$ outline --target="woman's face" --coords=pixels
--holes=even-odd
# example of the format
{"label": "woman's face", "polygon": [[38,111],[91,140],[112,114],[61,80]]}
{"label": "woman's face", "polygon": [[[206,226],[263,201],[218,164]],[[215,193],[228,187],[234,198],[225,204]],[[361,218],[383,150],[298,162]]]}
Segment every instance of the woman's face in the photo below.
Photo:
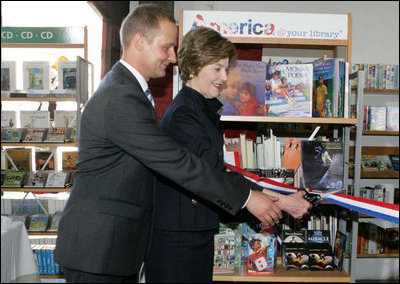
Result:
{"label": "woman's face", "polygon": [[221,89],[223,85],[227,80],[227,73],[228,69],[229,57],[222,59],[217,62],[207,65],[203,67],[195,78],[187,82],[187,85],[202,94],[205,98],[209,99],[216,98],[219,96]]}

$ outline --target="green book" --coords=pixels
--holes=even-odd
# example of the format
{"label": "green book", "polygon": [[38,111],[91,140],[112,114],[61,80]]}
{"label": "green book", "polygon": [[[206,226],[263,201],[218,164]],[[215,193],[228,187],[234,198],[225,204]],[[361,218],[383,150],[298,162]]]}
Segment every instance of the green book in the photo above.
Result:
{"label": "green book", "polygon": [[4,187],[22,187],[24,179],[25,173],[23,172],[8,172],[5,177],[3,184]]}

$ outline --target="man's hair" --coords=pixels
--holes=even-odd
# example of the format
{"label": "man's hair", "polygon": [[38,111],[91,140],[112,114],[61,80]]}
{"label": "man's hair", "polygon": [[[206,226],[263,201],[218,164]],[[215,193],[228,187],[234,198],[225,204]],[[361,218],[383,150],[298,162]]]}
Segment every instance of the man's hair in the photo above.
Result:
{"label": "man's hair", "polygon": [[127,48],[131,42],[134,35],[139,32],[144,35],[147,39],[151,41],[158,30],[160,21],[165,19],[175,24],[176,22],[174,18],[168,14],[168,12],[161,7],[157,5],[153,4],[142,4],[128,14],[124,20],[121,26],[120,33],[120,38],[123,49]]}
{"label": "man's hair", "polygon": [[182,80],[185,81],[189,80],[189,75],[192,74],[196,76],[204,66],[218,62],[218,61],[227,57],[229,58],[229,66],[236,60],[236,53],[234,45],[229,40],[222,36],[216,31],[210,28],[201,27],[190,31],[184,36],[178,51],[178,63]]}

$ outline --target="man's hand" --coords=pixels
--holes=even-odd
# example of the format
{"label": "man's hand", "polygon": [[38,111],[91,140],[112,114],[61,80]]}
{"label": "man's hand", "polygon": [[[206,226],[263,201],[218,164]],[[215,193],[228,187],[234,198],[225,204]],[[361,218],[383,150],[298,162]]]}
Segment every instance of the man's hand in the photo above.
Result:
{"label": "man's hand", "polygon": [[273,197],[279,198],[275,203],[280,209],[286,212],[296,219],[302,218],[313,206],[310,202],[307,201],[303,198],[306,193],[305,191],[299,191],[293,194],[286,195],[278,193],[265,189],[264,188],[263,193]]}
{"label": "man's hand", "polygon": [[246,206],[247,210],[256,217],[260,220],[260,222],[264,224],[269,227],[275,224],[280,222],[279,221],[282,217],[282,213],[276,204],[279,200],[279,198],[261,193],[261,192],[253,190],[250,198]]}

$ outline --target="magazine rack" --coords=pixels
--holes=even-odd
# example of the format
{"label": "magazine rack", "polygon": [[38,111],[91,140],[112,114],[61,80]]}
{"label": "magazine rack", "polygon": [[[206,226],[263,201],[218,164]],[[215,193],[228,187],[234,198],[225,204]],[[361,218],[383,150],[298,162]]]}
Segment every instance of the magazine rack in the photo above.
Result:
{"label": "magazine rack", "polygon": [[[243,116],[222,116],[220,121],[225,122],[250,123],[291,123],[295,122],[299,124],[330,125],[336,126],[332,133],[336,139],[338,135],[338,127],[343,128],[344,168],[344,189],[347,185],[350,137],[350,127],[356,127],[355,145],[355,152],[356,160],[360,159],[361,151],[361,141],[360,116],[356,119],[342,118],[306,118]],[[352,41],[352,20],[351,13],[346,14],[347,30],[347,37],[343,39],[317,39],[254,37],[226,36],[231,42],[238,44],[256,44],[265,47],[299,49],[320,49],[333,51],[333,57],[337,58],[338,52],[338,47],[345,47],[345,60],[351,67]],[[214,274],[213,281],[278,282],[354,282],[354,276],[350,277],[343,271],[325,272],[321,275],[322,272],[304,271],[288,271],[278,268],[275,274],[264,276],[252,276],[246,275],[246,272],[241,270],[230,274]],[[222,16],[228,24],[224,24],[224,20],[218,20],[218,16],[224,14],[224,12],[210,11],[188,11],[192,17],[190,25],[203,26],[207,26],[218,31],[223,35],[228,34],[227,30],[232,28],[237,30],[247,26],[250,32],[250,24],[252,24],[253,32],[258,30],[254,27],[257,21],[246,20],[247,23],[239,24],[240,28],[234,23],[236,12],[229,12],[229,15]],[[353,227],[352,238],[352,249],[350,269],[355,265],[354,261],[357,244],[357,227]],[[185,11],[180,10],[179,33],[179,42],[181,42],[184,35],[185,27],[188,29],[187,23],[185,24]],[[358,109],[361,109],[362,88],[358,88],[357,103]],[[354,179],[355,182],[354,187],[359,186],[360,173],[356,171]],[[207,25],[204,20],[211,13],[214,17],[211,22]],[[352,224],[357,226],[357,213]],[[251,19],[254,13],[249,13],[245,16]],[[359,78],[363,78],[362,74],[358,74]],[[229,16],[233,15],[233,21]],[[196,17],[192,16],[197,13]]]}

